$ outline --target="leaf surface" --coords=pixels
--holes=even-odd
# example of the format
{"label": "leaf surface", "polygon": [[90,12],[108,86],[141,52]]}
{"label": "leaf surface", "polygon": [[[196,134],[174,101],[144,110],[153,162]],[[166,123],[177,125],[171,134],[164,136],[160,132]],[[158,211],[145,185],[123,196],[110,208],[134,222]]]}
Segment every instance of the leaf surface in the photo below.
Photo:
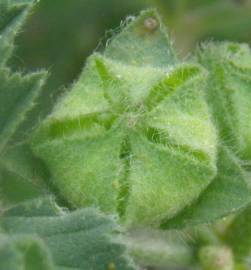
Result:
{"label": "leaf surface", "polygon": [[32,0],[22,1],[2,0],[0,4],[0,60],[0,67],[4,65],[10,56],[12,52],[13,48],[14,39],[22,24],[26,17],[28,12],[28,8],[32,2]]}
{"label": "leaf surface", "polygon": [[28,201],[6,211],[3,215],[0,222],[3,229],[9,234],[24,235],[35,235],[43,240],[49,251],[57,268],[55,269],[94,269],[101,270],[113,269],[130,270],[135,269],[132,263],[125,255],[125,247],[115,240],[118,233],[119,229],[111,219],[106,217],[95,210],[90,208],[82,209],[72,212],[68,212],[59,208],[51,197]]}

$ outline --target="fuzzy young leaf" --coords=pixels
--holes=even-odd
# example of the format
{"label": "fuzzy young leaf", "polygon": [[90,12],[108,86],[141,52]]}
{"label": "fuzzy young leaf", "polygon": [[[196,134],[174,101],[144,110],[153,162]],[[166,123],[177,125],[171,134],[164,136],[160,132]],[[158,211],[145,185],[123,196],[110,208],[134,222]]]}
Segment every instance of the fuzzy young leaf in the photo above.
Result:
{"label": "fuzzy young leaf", "polygon": [[119,231],[117,227],[112,220],[99,213],[93,209],[85,209],[72,212],[67,212],[57,207],[54,200],[50,197],[26,202],[8,210],[3,215],[0,222],[3,229],[10,234],[21,235],[34,235],[42,239],[50,254],[57,269],[64,269],[68,268],[75,269],[95,269],[99,270],[113,269],[130,270],[134,269],[132,262],[125,256],[125,247],[114,239]]}
{"label": "fuzzy young leaf", "polygon": [[246,262],[245,261],[246,257],[250,255],[251,247],[251,208],[249,207],[243,211],[236,216],[226,231],[224,237],[225,242],[231,247],[234,253],[236,261],[240,263]]}
{"label": "fuzzy young leaf", "polygon": [[[0,4],[0,93],[0,189],[2,200],[19,200],[24,197],[24,194],[31,194],[35,190],[32,186],[27,184],[27,179],[31,180],[36,174],[35,161],[32,161],[31,152],[27,159],[28,146],[19,146],[15,150],[15,143],[13,137],[17,131],[21,132],[20,126],[25,119],[27,114],[34,106],[46,77],[46,72],[37,72],[26,75],[18,73],[14,73],[5,65],[11,55],[13,48],[14,39],[26,17],[32,5],[33,1],[25,0],[20,1],[10,0],[3,0]],[[26,132],[22,130],[24,134]]]}

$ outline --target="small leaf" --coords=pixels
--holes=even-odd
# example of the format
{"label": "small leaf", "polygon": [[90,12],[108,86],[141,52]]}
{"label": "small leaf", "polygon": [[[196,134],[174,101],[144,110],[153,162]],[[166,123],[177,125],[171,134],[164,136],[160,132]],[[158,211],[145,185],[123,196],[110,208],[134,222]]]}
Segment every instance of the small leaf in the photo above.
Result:
{"label": "small leaf", "polygon": [[10,70],[5,67],[6,62],[10,56],[12,52],[14,42],[14,38],[27,15],[32,2],[33,1],[23,1],[3,0],[0,4],[0,80],[0,151],[2,156],[4,148],[21,123],[25,118],[26,113],[31,110],[42,86],[45,79],[45,72],[39,72],[24,76],[18,73],[12,74]]}
{"label": "small leaf", "polygon": [[1,204],[7,205],[18,202],[38,196],[49,192],[44,179],[48,179],[48,175],[47,171],[41,163],[33,155],[28,145],[24,144],[18,144],[17,146],[7,147],[4,155],[0,160],[0,188]]}
{"label": "small leaf", "polygon": [[10,138],[16,131],[20,124],[25,118],[25,114],[34,106],[34,102],[38,96],[45,79],[46,72],[33,73],[33,74],[24,76],[24,77],[17,73],[11,74],[9,70],[5,69],[0,69],[0,150],[2,155],[3,149],[6,145]]}
{"label": "small leaf", "polygon": [[32,0],[2,0],[0,3],[0,181],[1,203],[5,205],[25,199],[32,198],[40,193],[41,184],[39,188],[30,184],[35,182],[38,172],[38,166],[27,146],[20,145],[16,146],[13,137],[18,131],[27,135],[27,131],[20,128],[21,124],[26,118],[27,113],[33,108],[46,78],[46,72],[37,72],[26,75],[19,73],[14,73],[5,65],[13,51],[14,39],[29,12],[33,2]]}
{"label": "small leaf", "polygon": [[55,265],[60,269],[64,269],[68,268],[75,269],[89,269],[106,270],[113,265],[113,269],[130,270],[135,269],[131,261],[125,255],[125,247],[116,240],[116,236],[119,230],[112,220],[99,213],[93,209],[85,209],[69,212],[59,208],[51,197],[49,197],[26,202],[8,210],[4,213],[0,221],[1,225],[6,232],[10,234],[21,235],[35,235],[42,239],[50,253]]}

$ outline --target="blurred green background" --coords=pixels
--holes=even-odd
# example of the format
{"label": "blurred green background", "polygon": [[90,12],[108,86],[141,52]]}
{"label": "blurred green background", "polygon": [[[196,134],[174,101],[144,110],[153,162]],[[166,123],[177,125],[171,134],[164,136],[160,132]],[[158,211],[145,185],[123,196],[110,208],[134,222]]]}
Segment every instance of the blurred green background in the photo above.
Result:
{"label": "blurred green background", "polygon": [[86,57],[96,49],[100,49],[118,28],[123,20],[138,13],[142,9],[153,7],[158,9],[165,21],[180,56],[186,56],[197,43],[203,40],[231,40],[245,42],[251,42],[251,0],[128,0],[124,1],[112,0],[40,0],[27,21],[23,31],[19,35],[16,41],[17,48],[11,62],[12,66],[17,70],[46,68],[51,73],[48,82],[43,92],[43,96],[36,112],[33,113],[33,121],[43,118],[51,109],[54,102],[58,95],[68,87],[78,76],[84,64]]}

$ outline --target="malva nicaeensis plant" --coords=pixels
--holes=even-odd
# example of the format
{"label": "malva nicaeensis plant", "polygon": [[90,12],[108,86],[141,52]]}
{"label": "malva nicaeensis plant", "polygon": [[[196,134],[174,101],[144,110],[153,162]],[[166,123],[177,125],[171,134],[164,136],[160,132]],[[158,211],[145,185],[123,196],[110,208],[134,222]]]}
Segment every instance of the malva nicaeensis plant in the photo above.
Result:
{"label": "malva nicaeensis plant", "polygon": [[[53,112],[37,131],[32,143],[33,149],[45,162],[50,169],[54,185],[74,207],[94,205],[109,213],[118,213],[121,221],[128,226],[159,226],[163,229],[211,222],[247,206],[250,201],[250,192],[246,183],[250,166],[250,112],[250,50],[248,46],[230,43],[212,43],[202,46],[188,62],[179,62],[173,51],[164,27],[154,11],[146,11],[128,25],[111,41],[103,54],[96,54],[89,59],[83,74],[70,92],[61,99]],[[16,206],[1,208],[0,219],[0,270],[73,268],[84,269],[133,270],[138,268],[126,255],[125,247],[116,237],[120,230],[110,218],[92,208],[87,208],[70,211],[60,208],[51,196],[26,201]],[[247,270],[251,244],[250,231],[250,206],[219,226],[209,226],[202,230],[198,227],[188,230],[189,239],[179,239],[186,231],[173,230],[167,231],[142,229],[124,234],[124,242],[139,266],[180,267],[187,269],[220,270]],[[0,52],[2,57],[0,61],[0,132],[0,172],[1,204],[6,196],[3,182],[9,182],[9,192],[14,180],[21,181],[34,181],[34,174],[43,171],[32,156],[26,141],[20,141],[18,134],[24,134],[30,112],[39,98],[39,93],[46,76],[45,72],[23,75],[12,71],[6,64],[12,49],[13,40],[27,12],[30,1],[2,0],[0,4]]]}
{"label": "malva nicaeensis plant", "polygon": [[36,155],[44,160],[50,171],[53,183],[62,195],[73,207],[96,206],[106,213],[118,213],[121,221],[128,226],[151,226],[165,228],[209,222],[238,210],[251,202],[251,196],[241,164],[247,164],[251,156],[251,54],[248,46],[230,43],[210,44],[201,47],[189,61],[183,63],[178,60],[164,26],[155,11],[150,10],[142,13],[109,42],[103,53],[95,53],[89,58],[82,74],[71,90],[59,100],[53,111],[37,130],[31,144]]}

